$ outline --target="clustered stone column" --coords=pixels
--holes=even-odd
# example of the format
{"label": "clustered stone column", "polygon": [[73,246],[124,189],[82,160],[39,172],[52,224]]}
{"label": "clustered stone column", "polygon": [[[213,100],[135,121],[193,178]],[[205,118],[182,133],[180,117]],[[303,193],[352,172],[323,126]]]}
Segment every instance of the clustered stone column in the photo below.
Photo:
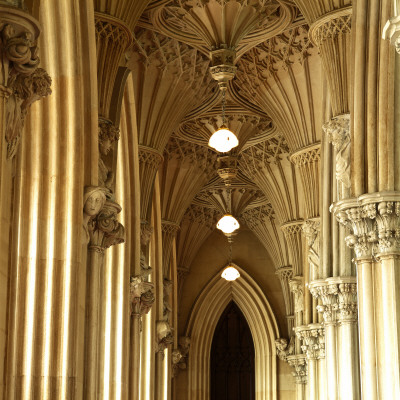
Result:
{"label": "clustered stone column", "polygon": [[[357,267],[357,279],[359,306],[360,351],[361,357],[361,379],[362,393],[368,393],[369,398],[379,398],[375,396],[392,396],[396,397],[399,389],[399,363],[397,355],[398,349],[393,349],[393,343],[398,343],[398,324],[399,318],[396,295],[399,285],[397,273],[400,247],[400,194],[396,192],[381,192],[361,196],[356,199],[345,200],[334,205],[333,211],[341,223],[350,228],[352,233],[346,238],[346,242],[355,251]],[[343,314],[348,311],[343,308]]]}
{"label": "clustered stone column", "polygon": [[317,280],[310,283],[310,290],[312,294],[321,304],[317,306],[318,311],[322,314],[325,331],[326,365],[326,375],[324,378],[327,383],[327,393],[328,399],[342,398],[345,399],[359,398],[358,348],[357,333],[357,302],[356,277],[333,277],[322,280]]}
{"label": "clustered stone column", "polygon": [[308,373],[308,394],[307,399],[314,400],[324,397],[324,392],[322,389],[324,382],[320,382],[320,370],[324,368],[324,364],[318,362],[325,358],[325,335],[323,326],[320,324],[311,324],[296,327],[295,328],[296,335],[303,343],[301,347],[306,356]]}

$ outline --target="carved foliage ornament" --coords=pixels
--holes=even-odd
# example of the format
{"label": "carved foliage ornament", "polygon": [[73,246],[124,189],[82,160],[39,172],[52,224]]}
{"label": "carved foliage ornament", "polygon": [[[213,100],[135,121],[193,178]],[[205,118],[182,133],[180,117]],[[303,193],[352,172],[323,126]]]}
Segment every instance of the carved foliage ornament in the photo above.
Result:
{"label": "carved foliage ornament", "polygon": [[145,281],[142,275],[137,276],[132,276],[130,279],[130,294],[131,314],[134,316],[139,317],[149,312],[155,300],[154,289],[154,284]]}
{"label": "carved foliage ornament", "polygon": [[325,330],[323,326],[319,324],[311,324],[307,326],[302,326],[294,328],[297,336],[303,343],[301,347],[303,351],[306,355],[308,360],[313,360],[320,359],[325,357]]}
{"label": "carved foliage ornament", "polygon": [[295,345],[294,336],[290,337],[290,341],[289,345],[287,339],[283,338],[279,338],[275,340],[275,345],[277,353],[277,356],[283,361],[287,361],[287,357],[293,355],[295,349]]}
{"label": "carved foliage ornament", "polygon": [[307,382],[307,365],[306,360],[304,355],[300,354],[298,355],[292,355],[287,357],[287,360],[290,366],[291,366],[295,369],[294,370],[291,374],[295,377],[297,385],[298,384],[306,384]]}

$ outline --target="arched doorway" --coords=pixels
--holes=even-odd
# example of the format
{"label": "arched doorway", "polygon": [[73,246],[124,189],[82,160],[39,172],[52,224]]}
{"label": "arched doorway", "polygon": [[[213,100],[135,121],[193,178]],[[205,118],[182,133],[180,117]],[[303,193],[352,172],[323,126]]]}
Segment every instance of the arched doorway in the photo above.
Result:
{"label": "arched doorway", "polygon": [[276,320],[271,308],[262,290],[252,278],[240,266],[234,265],[240,273],[240,278],[232,282],[228,282],[221,278],[221,269],[203,289],[196,301],[191,313],[185,335],[191,338],[191,342],[189,354],[188,373],[189,382],[188,389],[188,400],[210,400],[210,360],[212,341],[216,327],[222,314],[230,302],[234,301],[243,314],[250,329],[254,345],[255,355],[255,400],[277,400],[276,369],[276,351],[274,343],[279,334]]}
{"label": "arched doorway", "polygon": [[210,400],[255,400],[255,354],[253,341],[250,329],[244,316],[235,302],[231,301],[223,312],[215,330],[211,348],[210,383]]}

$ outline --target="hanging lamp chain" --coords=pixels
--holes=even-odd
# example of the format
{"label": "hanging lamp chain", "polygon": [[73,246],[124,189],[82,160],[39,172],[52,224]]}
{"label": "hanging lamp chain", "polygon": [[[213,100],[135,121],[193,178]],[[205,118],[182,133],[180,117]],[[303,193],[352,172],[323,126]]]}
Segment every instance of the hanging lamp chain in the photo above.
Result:
{"label": "hanging lamp chain", "polygon": [[227,210],[228,214],[231,214],[232,210],[231,212],[232,200],[232,190],[233,189],[229,188],[227,190],[228,200],[227,198],[228,205],[227,203],[228,208]]}
{"label": "hanging lamp chain", "polygon": [[229,243],[229,265],[233,264],[232,263],[232,241],[228,241]]}
{"label": "hanging lamp chain", "polygon": [[226,103],[226,89],[225,87],[222,91],[222,125],[225,126],[226,119],[225,115]]}

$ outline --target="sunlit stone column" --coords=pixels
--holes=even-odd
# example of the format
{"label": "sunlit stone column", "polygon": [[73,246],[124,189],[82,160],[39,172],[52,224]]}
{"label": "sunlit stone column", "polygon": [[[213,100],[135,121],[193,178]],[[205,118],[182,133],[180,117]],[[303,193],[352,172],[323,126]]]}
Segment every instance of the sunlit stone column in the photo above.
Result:
{"label": "sunlit stone column", "polygon": [[86,266],[84,262],[81,239],[85,236],[83,228],[83,186],[97,183],[97,160],[92,158],[92,151],[97,149],[91,142],[97,143],[97,113],[96,104],[95,66],[93,19],[93,5],[87,2],[53,1],[40,1],[40,19],[43,30],[41,45],[41,60],[52,79],[52,95],[43,101],[32,106],[32,112],[26,116],[25,129],[16,158],[14,206],[11,251],[13,257],[11,261],[7,355],[7,381],[6,398],[12,400],[82,398],[83,370]]}

